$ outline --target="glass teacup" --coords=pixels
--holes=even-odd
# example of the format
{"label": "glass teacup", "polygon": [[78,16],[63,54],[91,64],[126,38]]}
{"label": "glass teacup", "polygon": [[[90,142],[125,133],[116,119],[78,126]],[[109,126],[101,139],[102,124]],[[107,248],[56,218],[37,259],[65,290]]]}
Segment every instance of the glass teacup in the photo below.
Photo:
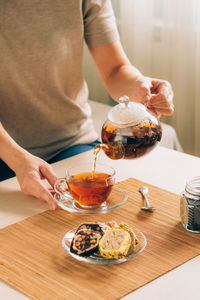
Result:
{"label": "glass teacup", "polygon": [[61,178],[56,181],[54,188],[56,192],[62,197],[69,199],[69,196],[73,202],[74,201],[80,206],[86,208],[92,208],[98,207],[104,204],[108,198],[115,183],[115,171],[113,168],[103,164],[97,164],[94,172],[89,164],[80,164],[77,166],[70,167],[66,169],[66,174],[65,178]]}

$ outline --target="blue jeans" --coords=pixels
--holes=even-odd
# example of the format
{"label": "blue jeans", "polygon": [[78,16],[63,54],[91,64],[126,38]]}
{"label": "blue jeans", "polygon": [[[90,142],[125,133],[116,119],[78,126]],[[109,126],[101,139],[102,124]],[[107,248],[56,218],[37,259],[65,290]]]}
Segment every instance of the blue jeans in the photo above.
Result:
{"label": "blue jeans", "polygon": [[[58,154],[47,162],[50,163],[50,164],[67,158],[78,154],[84,152],[88,151],[92,149],[98,144],[101,143],[97,140],[90,144],[83,144],[75,145],[65,150]],[[15,176],[15,174],[0,158],[0,181],[2,181]]]}

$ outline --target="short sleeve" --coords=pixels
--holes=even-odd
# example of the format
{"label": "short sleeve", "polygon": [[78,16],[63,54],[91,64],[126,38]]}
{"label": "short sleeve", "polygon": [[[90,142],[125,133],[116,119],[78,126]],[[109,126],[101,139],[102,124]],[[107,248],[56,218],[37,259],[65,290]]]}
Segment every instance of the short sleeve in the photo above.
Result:
{"label": "short sleeve", "polygon": [[88,46],[98,46],[115,42],[115,41],[119,40],[119,35],[114,14],[112,6],[110,0],[83,0],[83,4],[82,8],[83,12],[84,34],[85,40]]}

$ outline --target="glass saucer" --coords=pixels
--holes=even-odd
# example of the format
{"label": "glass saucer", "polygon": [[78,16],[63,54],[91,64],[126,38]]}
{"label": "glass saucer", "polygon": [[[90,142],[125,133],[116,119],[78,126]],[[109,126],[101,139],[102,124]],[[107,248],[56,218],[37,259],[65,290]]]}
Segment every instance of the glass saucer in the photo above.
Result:
{"label": "glass saucer", "polygon": [[123,190],[118,187],[113,187],[113,188],[107,200],[101,205],[93,207],[84,207],[79,205],[75,202],[71,196],[64,196],[66,197],[61,196],[57,193],[54,194],[54,199],[58,206],[67,211],[74,213],[82,214],[86,215],[95,214],[103,214],[111,211],[115,209],[125,203],[127,199],[127,195],[126,191]]}
{"label": "glass saucer", "polygon": [[62,245],[65,250],[69,254],[74,258],[79,261],[80,261],[93,264],[105,265],[118,264],[126,262],[135,257],[143,251],[146,246],[147,242],[145,235],[141,232],[138,229],[134,228],[134,232],[138,238],[139,242],[135,247],[134,252],[127,256],[128,257],[118,259],[108,258],[101,257],[98,253],[93,254],[88,257],[85,257],[77,255],[71,252],[70,249],[71,242],[75,233],[77,229],[77,228],[66,233],[62,240]]}

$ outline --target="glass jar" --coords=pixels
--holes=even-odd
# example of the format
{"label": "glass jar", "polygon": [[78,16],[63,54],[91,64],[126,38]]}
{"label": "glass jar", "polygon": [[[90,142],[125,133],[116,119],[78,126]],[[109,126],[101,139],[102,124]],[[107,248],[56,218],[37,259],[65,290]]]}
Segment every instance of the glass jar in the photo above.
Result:
{"label": "glass jar", "polygon": [[185,189],[182,193],[182,196],[180,202],[180,211],[181,221],[184,228],[188,231],[196,233],[200,233],[200,175],[189,180],[186,184]]}

